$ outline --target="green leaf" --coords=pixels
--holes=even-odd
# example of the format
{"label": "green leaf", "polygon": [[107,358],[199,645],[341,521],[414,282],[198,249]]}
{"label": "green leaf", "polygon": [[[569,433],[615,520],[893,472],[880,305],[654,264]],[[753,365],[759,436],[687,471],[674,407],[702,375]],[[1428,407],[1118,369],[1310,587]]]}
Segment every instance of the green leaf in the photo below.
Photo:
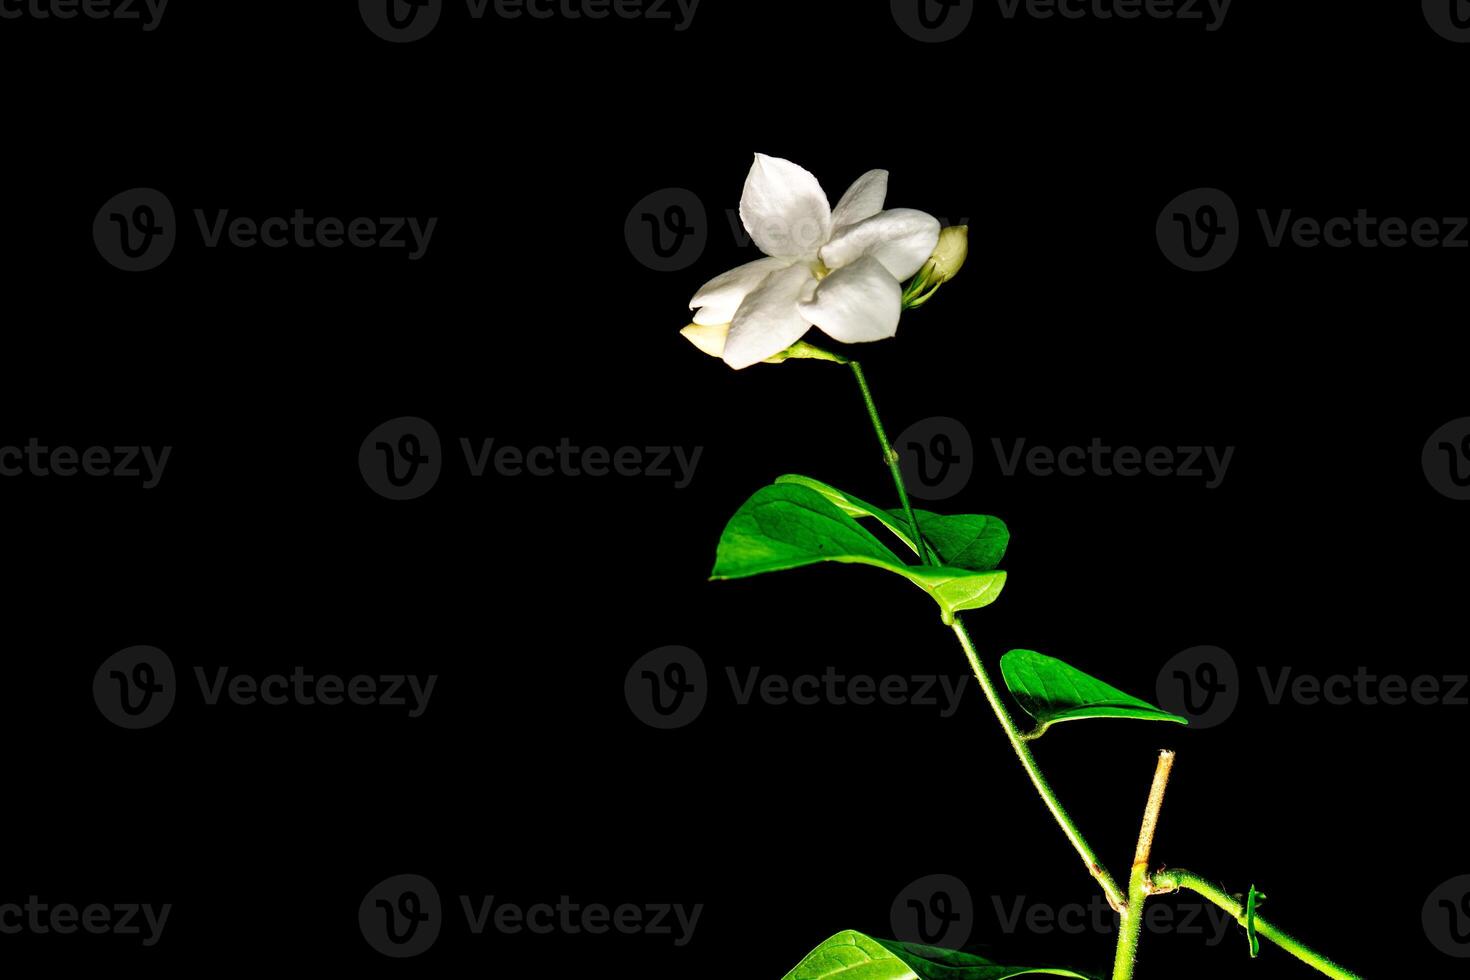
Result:
{"label": "green leaf", "polygon": [[1250,956],[1254,959],[1259,957],[1259,942],[1256,929],[1256,909],[1259,903],[1267,897],[1258,891],[1252,883],[1248,894],[1245,926],[1249,943]]}
{"label": "green leaf", "polygon": [[836,934],[816,948],[785,976],[782,980],[1005,980],[1012,977],[1041,974],[1090,980],[1085,975],[1062,969],[1004,966],[972,954],[888,940],[878,940],[858,932],[849,930]]}
{"label": "green leaf", "polygon": [[[1009,540],[1008,528],[999,518],[985,515],[942,515],[923,510],[915,510],[915,517],[926,542],[945,564],[978,571],[988,571],[996,568],[1004,556]],[[901,510],[891,510],[891,514],[901,521],[906,521]]]}
{"label": "green leaf", "polygon": [[[944,515],[916,509],[915,516],[926,542],[942,564],[975,571],[990,571],[998,567],[1009,541],[1008,528],[999,518],[985,515]],[[809,477],[790,474],[776,478],[776,485],[799,485],[817,491],[849,516],[857,518],[871,517],[876,519],[917,554],[905,513],[900,509],[884,510],[843,491]]]}
{"label": "green leaf", "polygon": [[1001,658],[1000,665],[1005,682],[1024,710],[1041,724],[1037,736],[1056,722],[1093,718],[1128,718],[1189,724],[1186,718],[1164,711],[1088,675],[1060,660],[1030,650],[1012,650]]}
{"label": "green leaf", "polygon": [[819,493],[849,516],[854,518],[871,517],[878,519],[911,550],[917,553],[910,534],[905,517],[899,511],[897,518],[885,510],[829,485],[809,477],[795,474],[786,474],[776,478],[775,485],[794,485],[806,487]]}
{"label": "green leaf", "polygon": [[865,564],[899,574],[928,592],[940,606],[945,623],[952,623],[954,612],[986,606],[998,596],[1006,579],[1004,571],[975,571],[963,568],[907,565],[828,496],[808,486],[789,482],[761,488],[732,516],[719,541],[712,579],[732,579],[805,566],[824,561]]}

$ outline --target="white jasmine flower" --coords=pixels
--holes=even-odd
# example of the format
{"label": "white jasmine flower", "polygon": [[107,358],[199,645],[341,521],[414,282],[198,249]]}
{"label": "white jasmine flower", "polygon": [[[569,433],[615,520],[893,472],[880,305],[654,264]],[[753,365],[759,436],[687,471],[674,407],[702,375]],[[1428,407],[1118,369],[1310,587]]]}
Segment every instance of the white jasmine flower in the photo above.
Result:
{"label": "white jasmine flower", "polygon": [[856,180],[833,209],[817,178],[791,161],[757,154],[746,182],[740,208],[741,219],[753,241],[767,257],[736,268],[706,283],[693,298],[694,326],[716,328],[729,324],[721,345],[712,342],[719,332],[686,331],[685,336],[706,352],[719,354],[732,368],[741,369],[776,356],[800,340],[813,325],[841,343],[878,341],[895,335],[902,310],[903,281],[917,273],[933,253],[940,235],[940,222],[925,213],[908,209],[884,210],[889,173],[874,169]]}

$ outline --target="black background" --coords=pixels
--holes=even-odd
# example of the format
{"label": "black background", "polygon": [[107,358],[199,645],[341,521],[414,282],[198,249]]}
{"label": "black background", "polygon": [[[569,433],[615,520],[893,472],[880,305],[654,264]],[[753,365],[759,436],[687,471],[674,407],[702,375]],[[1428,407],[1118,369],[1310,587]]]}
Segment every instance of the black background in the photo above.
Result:
{"label": "black background", "polygon": [[[174,446],[163,483],[24,477],[0,480],[7,560],[6,841],[0,901],[174,903],[159,945],[113,936],[0,936],[0,959],[25,967],[104,961],[166,974],[304,967],[366,974],[777,977],[839,928],[889,934],[889,903],[914,878],[953,873],[976,897],[975,947],[1105,973],[1112,937],[1000,933],[991,902],[1086,903],[1096,891],[1034,795],[973,687],[952,719],[918,707],[735,706],[723,671],[965,675],[964,660],[927,597],[873,570],[834,566],[733,583],[706,583],[720,527],[751,491],[783,472],[805,472],[877,501],[891,496],[852,378],[836,365],[799,363],[732,372],[680,339],[687,299],[704,280],[754,256],[727,228],[753,151],[792,158],[817,174],[833,197],[869,167],[891,170],[890,202],[972,225],[970,265],[890,342],[861,351],[891,431],[932,415],[960,418],[977,441],[977,476],[945,509],[1000,514],[1013,532],[1004,596],[967,620],[988,660],[1015,646],[1048,651],[1150,700],[1163,662],[1199,643],[1230,650],[1245,678],[1240,709],[1214,730],[1103,721],[1059,727],[1035,746],[1055,787],[1115,872],[1124,875],[1158,747],[1180,751],[1155,854],[1242,890],[1253,882],[1270,895],[1265,914],[1369,976],[1458,976],[1424,936],[1419,910],[1432,888],[1470,869],[1458,796],[1466,708],[1268,705],[1255,671],[1463,674],[1462,603],[1470,511],[1431,488],[1419,463],[1429,433],[1467,412],[1460,388],[1464,251],[1266,248],[1254,211],[1441,217],[1466,213],[1459,91],[1470,53],[1429,30],[1418,5],[1236,4],[1219,32],[1195,23],[1004,20],[986,3],[961,39],[931,46],[906,37],[884,6],[704,1],[689,31],[644,21],[470,21],[455,3],[427,40],[392,46],[366,31],[354,4],[175,3],[156,32],[112,22],[0,20],[5,109],[7,349],[0,444]],[[108,724],[88,694],[101,660],[131,644],[158,645],[180,669],[439,674],[430,710],[203,707],[190,680],[164,723],[136,733]],[[317,215],[439,217],[424,260],[389,251],[203,248],[191,209],[288,216],[297,206]],[[467,936],[456,895],[515,901],[705,904],[691,944],[653,936]],[[457,450],[460,437],[518,444],[704,447],[688,489],[657,478],[469,478]],[[1000,476],[990,438],[1061,447],[1096,437],[1115,445],[1237,447],[1220,489],[1181,479]],[[362,941],[356,905],[377,881],[401,872],[429,876],[451,908],[443,936],[422,958],[390,962]],[[1242,212],[1245,241],[1223,270],[1190,275],[1161,257],[1153,221],[1171,197],[1201,185],[1226,189]],[[446,444],[445,475],[425,498],[397,504],[372,493],[355,464],[359,443],[379,423],[408,414],[430,420]],[[139,185],[164,191],[181,216],[180,244],[159,270],[126,275],[98,256],[90,226],[104,200]],[[710,706],[689,728],[655,732],[628,710],[623,678],[638,656],[669,643],[696,649],[715,680]],[[669,186],[693,190],[710,213],[709,247],[684,271],[656,272],[639,263],[623,231],[634,203]],[[1254,963],[1235,927],[1217,949],[1202,936],[1146,935],[1138,976],[1315,976],[1269,943]]]}

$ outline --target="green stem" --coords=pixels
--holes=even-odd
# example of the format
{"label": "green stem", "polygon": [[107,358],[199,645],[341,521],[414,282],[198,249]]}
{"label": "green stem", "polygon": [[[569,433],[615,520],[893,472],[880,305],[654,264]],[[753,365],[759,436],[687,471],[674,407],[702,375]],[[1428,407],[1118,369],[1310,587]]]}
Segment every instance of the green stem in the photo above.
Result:
{"label": "green stem", "polygon": [[1141,827],[1129,880],[1127,906],[1121,913],[1120,928],[1114,966],[1113,980],[1132,980],[1143,921],[1145,903],[1148,896],[1148,869],[1160,812],[1175,756],[1172,751],[1165,750],[1160,753]]}
{"label": "green stem", "polygon": [[[1023,734],[1015,725],[959,616],[955,616],[952,626],[984,694],[1033,785],[1113,907],[1122,917],[1114,980],[1131,979],[1141,929],[1144,903],[1149,895],[1185,888],[1196,892],[1246,924],[1247,910],[1217,885],[1184,870],[1163,870],[1151,876],[1147,871],[1148,855],[1173,754],[1162,753],[1129,880],[1129,889],[1126,897],[1060,802],[1030,752],[1027,741],[1040,735],[1045,726]],[[919,556],[927,565],[938,565],[923,538],[906,490],[897,454],[889,442],[861,364],[849,361],[893,481]],[[1358,976],[1304,945],[1258,915],[1253,918],[1255,931],[1334,980],[1363,980]]]}
{"label": "green stem", "polygon": [[853,359],[849,364],[859,385],[866,408],[882,450],[884,458],[892,476],[918,555],[923,563],[929,565],[937,564],[923,539],[905,487],[899,463],[900,458],[889,442],[865,375],[859,362]]}
{"label": "green stem", "polygon": [[[1226,892],[1220,885],[1187,871],[1179,869],[1163,869],[1149,877],[1146,886],[1154,894],[1182,889],[1193,891],[1230,914],[1242,925],[1246,924],[1247,910],[1240,901]],[[1255,934],[1270,940],[1295,957],[1335,980],[1362,980],[1361,976],[1345,968],[1292,937],[1257,914],[1254,919]]]}
{"label": "green stem", "polygon": [[[1016,726],[982,662],[960,617],[955,615],[952,627],[964,650],[979,684],[1022,765],[1046,805],[1082,859],[1090,874],[1098,881],[1113,908],[1121,912],[1127,903],[1124,894],[1080,832],[1043,775],[1025,742],[1035,733],[1022,734]],[[872,424],[889,469],[918,553],[927,565],[938,564],[923,540],[906,491],[897,455],[889,442],[865,375],[859,363],[853,359],[849,364],[857,380]]]}
{"label": "green stem", "polygon": [[972,669],[993,711],[1005,732],[1015,753],[1043,801],[1083,861],[1088,871],[1099,883],[1113,908],[1121,913],[1126,906],[1126,898],[1114,879],[1101,862],[1057,797],[1036,762],[1022,733],[1018,730],[980,658],[961,619],[957,615],[952,627],[962,646]]}

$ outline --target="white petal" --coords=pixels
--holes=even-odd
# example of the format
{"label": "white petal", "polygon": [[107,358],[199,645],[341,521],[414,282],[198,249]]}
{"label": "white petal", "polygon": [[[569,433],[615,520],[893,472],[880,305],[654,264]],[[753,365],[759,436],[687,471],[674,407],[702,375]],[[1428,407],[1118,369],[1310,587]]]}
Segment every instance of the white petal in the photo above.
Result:
{"label": "white petal", "polygon": [[734,317],[726,342],[723,358],[732,368],[741,369],[769,358],[799,340],[812,324],[800,313],[799,302],[811,298],[816,284],[810,268],[799,264],[770,275],[761,287],[748,296]]}
{"label": "white petal", "polygon": [[895,209],[882,212],[840,232],[820,252],[822,260],[829,268],[837,269],[855,262],[861,256],[870,255],[878,259],[896,279],[903,280],[915,274],[934,251],[940,234],[940,222],[930,215],[912,209]]}
{"label": "white petal", "polygon": [[745,298],[761,284],[770,273],[786,267],[791,262],[781,259],[763,258],[731,270],[711,280],[702,287],[690,302],[690,308],[700,310],[694,318],[695,324],[706,325],[728,324]]}
{"label": "white petal", "polygon": [[896,332],[902,310],[902,289],[897,279],[874,257],[864,256],[851,264],[832,273],[820,282],[811,301],[800,304],[801,314],[834,339],[847,343],[869,342],[892,337]]}
{"label": "white petal", "polygon": [[834,232],[878,214],[883,209],[888,187],[889,173],[885,170],[871,170],[853,183],[833,210],[832,225]]}
{"label": "white petal", "polygon": [[740,208],[742,222],[756,245],[767,255],[794,258],[812,255],[829,239],[832,230],[830,205],[820,184],[810,172],[787,160],[757,154],[746,182]]}

